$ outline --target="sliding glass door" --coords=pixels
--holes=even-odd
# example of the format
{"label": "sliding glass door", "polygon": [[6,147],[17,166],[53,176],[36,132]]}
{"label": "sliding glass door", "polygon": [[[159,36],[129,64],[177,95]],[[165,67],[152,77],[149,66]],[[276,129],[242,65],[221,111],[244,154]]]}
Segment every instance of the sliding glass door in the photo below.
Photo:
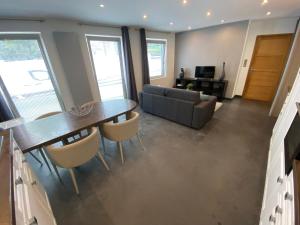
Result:
{"label": "sliding glass door", "polygon": [[126,98],[126,91],[124,75],[123,66],[123,60],[121,48],[121,38],[111,37],[87,36],[88,43],[94,69],[101,98],[102,101],[122,98]]}
{"label": "sliding glass door", "polygon": [[0,85],[2,90],[12,110],[16,117],[20,116],[27,120],[32,120],[41,115],[53,111],[61,111],[61,105],[53,84],[47,60],[44,53],[39,35],[11,34],[13,35],[0,35],[0,76],[1,74]]}

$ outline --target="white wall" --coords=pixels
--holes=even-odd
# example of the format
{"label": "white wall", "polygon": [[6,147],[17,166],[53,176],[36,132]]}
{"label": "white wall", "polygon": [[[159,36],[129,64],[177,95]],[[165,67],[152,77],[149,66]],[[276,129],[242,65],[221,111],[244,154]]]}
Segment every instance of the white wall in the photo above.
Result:
{"label": "white wall", "polygon": [[[242,55],[237,78],[234,91],[234,95],[242,95],[244,88],[253,52],[256,40],[257,35],[283,34],[284,33],[293,33],[297,22],[297,18],[274,18],[276,19],[254,20],[250,21],[247,34],[247,37],[245,41],[244,50]],[[247,64],[245,67],[243,66],[244,60],[247,60]]]}
{"label": "white wall", "polygon": [[186,77],[194,77],[195,70],[195,66],[200,65],[206,66],[207,65],[211,65],[216,66],[215,80],[219,78],[222,72],[222,65],[224,61],[226,64],[225,71],[226,75],[225,79],[228,80],[228,84],[226,92],[226,97],[231,98],[233,94],[234,87],[243,50],[244,43],[246,36],[248,25],[248,21],[243,21],[239,22],[231,23],[184,32],[176,34],[175,74],[178,75],[181,67],[185,67]]}
{"label": "white wall", "polygon": [[[121,29],[115,27],[80,25],[76,22],[61,20],[49,20],[42,22],[16,21],[10,21],[0,20],[0,33],[14,32],[33,33],[31,32],[40,33],[50,62],[51,67],[55,76],[60,93],[67,109],[70,109],[74,104],[72,96],[69,85],[66,80],[66,75],[59,59],[58,53],[55,45],[52,32],[57,31],[74,32],[78,33],[82,52],[86,67],[86,74],[82,74],[87,77],[87,82],[89,82],[90,90],[94,100],[99,100],[100,98],[96,83],[93,69],[85,36],[87,34],[96,35],[121,37]],[[174,60],[175,38],[175,34],[169,33],[147,31],[146,34],[147,38],[158,38],[167,39],[168,44],[167,57],[167,77],[151,81],[151,83],[170,87],[173,85],[174,79]],[[141,57],[141,52],[139,36],[139,30],[134,28],[130,28],[130,37],[136,81],[138,91],[142,90]],[[78,91],[84,92],[86,90],[80,90],[80,83],[78,83]]]}

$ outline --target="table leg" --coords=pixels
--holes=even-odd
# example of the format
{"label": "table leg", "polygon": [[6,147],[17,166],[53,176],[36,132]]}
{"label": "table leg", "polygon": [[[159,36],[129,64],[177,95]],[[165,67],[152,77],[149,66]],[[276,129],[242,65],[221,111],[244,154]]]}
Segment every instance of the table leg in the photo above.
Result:
{"label": "table leg", "polygon": [[130,112],[127,112],[126,115],[126,120],[129,120],[130,118]]}
{"label": "table leg", "polygon": [[114,123],[118,123],[118,117],[114,117],[113,120]]}

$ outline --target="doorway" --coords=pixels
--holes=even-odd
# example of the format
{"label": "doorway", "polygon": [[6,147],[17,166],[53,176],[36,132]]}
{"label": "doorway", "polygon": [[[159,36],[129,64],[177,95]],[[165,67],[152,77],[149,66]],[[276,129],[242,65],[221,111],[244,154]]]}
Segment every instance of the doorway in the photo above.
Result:
{"label": "doorway", "polygon": [[271,102],[273,99],[277,90],[283,71],[284,70],[289,52],[292,39],[292,34],[280,34],[278,35],[262,35],[257,37],[252,58],[243,94],[243,98],[247,99],[256,100],[267,102]]}

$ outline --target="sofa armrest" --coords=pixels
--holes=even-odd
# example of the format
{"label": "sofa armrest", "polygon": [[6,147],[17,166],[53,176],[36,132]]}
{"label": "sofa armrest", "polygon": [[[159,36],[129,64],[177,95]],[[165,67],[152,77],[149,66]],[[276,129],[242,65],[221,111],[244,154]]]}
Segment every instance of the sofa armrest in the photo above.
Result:
{"label": "sofa armrest", "polygon": [[201,102],[194,106],[193,119],[192,123],[192,127],[198,129],[204,126],[206,122],[208,122],[212,117],[214,113],[216,103],[217,99],[215,96],[209,96],[206,101],[201,101]]}

